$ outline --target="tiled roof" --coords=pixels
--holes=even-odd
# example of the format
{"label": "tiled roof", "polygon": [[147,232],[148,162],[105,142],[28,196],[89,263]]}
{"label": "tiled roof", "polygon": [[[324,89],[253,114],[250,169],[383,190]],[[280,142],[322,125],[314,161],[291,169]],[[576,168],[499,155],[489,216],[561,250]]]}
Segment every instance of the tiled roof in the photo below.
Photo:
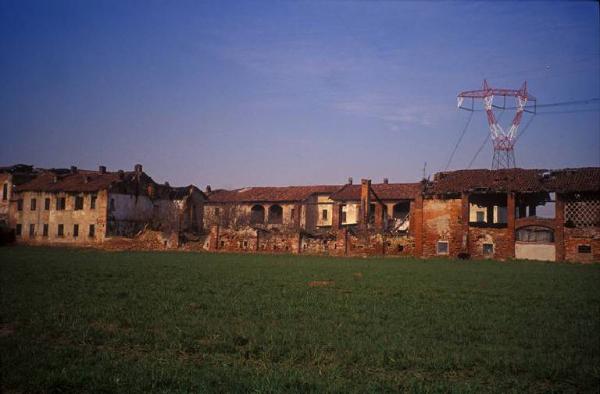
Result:
{"label": "tiled roof", "polygon": [[461,170],[450,172],[442,172],[435,175],[433,181],[428,184],[427,193],[432,194],[438,194],[457,193],[478,190],[496,192],[516,191],[525,192],[571,192],[600,191],[600,167],[553,170],[535,169],[522,169],[518,168],[497,170],[475,169],[471,170]]}
{"label": "tiled roof", "polygon": [[[421,193],[422,185],[419,183],[391,183],[387,184],[384,183],[380,184],[373,184],[370,186],[380,200],[399,200],[414,199]],[[353,201],[360,200],[361,188],[361,184],[355,185],[346,185],[330,197],[332,200],[345,201]]]}
{"label": "tiled roof", "polygon": [[[70,172],[47,170],[42,173],[32,180],[17,187],[17,191],[34,191],[57,192],[92,192],[107,189],[112,183],[132,181],[135,177],[135,172],[124,172],[122,181],[118,172],[111,172],[101,173],[97,171],[81,170],[74,172]],[[146,177],[151,180],[147,175],[143,174]]]}
{"label": "tiled roof", "polygon": [[318,185],[316,186],[298,186],[276,187],[252,187],[234,190],[216,190],[209,194],[208,198],[209,202],[225,203],[230,202],[234,203],[249,202],[289,202],[302,201],[314,194],[328,194],[333,193],[338,190],[341,186],[329,185]]}

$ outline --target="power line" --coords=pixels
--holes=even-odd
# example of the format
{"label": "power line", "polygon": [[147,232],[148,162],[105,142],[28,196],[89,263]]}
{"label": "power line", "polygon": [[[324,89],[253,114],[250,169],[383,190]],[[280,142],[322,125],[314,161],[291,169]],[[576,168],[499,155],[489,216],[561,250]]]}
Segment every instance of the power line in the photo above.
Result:
{"label": "power line", "polygon": [[522,137],[525,132],[532,122],[534,118],[534,116],[532,116],[528,121],[525,126],[521,129],[521,131],[517,136],[515,139],[515,143],[517,142],[520,137]]}
{"label": "power line", "polygon": [[471,122],[473,116],[473,112],[471,112],[465,126],[462,131],[455,145],[446,165],[445,169],[446,171],[449,167],[451,162],[456,152],[458,147],[462,140]]}

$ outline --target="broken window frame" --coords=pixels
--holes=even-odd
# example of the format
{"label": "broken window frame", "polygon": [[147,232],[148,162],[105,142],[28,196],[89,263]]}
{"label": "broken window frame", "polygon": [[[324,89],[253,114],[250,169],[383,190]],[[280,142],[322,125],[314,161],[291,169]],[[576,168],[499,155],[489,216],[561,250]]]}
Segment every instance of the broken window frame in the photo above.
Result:
{"label": "broken window frame", "polygon": [[[445,240],[438,240],[436,244],[436,254],[439,255],[449,255],[449,242]],[[445,251],[442,251],[440,248],[443,244],[444,246]]]}
{"label": "broken window frame", "polygon": [[283,224],[283,208],[281,205],[277,204],[272,204],[274,205],[269,206],[268,213],[268,224],[273,224],[277,225],[279,224]]}

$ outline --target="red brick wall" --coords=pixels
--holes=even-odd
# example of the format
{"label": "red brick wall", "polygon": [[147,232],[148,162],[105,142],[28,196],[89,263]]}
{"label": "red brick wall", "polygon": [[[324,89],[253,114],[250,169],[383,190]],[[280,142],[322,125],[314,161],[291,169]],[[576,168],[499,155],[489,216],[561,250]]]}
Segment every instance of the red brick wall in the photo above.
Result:
{"label": "red brick wall", "polygon": [[[468,244],[469,255],[470,254],[472,258],[480,259],[485,258],[504,259],[512,257],[514,253],[514,245],[509,238],[508,229],[504,228],[487,228],[469,227]],[[494,251],[493,255],[483,255],[483,243],[490,243],[494,245]]]}
{"label": "red brick wall", "polygon": [[462,237],[461,210],[462,206],[460,197],[450,199],[425,199],[423,202],[423,256],[428,257],[437,256],[437,241],[448,241],[449,245],[449,256],[453,257],[457,257],[462,248]]}
{"label": "red brick wall", "polygon": [[[600,262],[600,227],[590,227],[588,228],[565,228],[564,231],[565,257],[567,261],[587,263],[592,262]],[[590,245],[593,253],[579,253],[578,250],[579,245]]]}

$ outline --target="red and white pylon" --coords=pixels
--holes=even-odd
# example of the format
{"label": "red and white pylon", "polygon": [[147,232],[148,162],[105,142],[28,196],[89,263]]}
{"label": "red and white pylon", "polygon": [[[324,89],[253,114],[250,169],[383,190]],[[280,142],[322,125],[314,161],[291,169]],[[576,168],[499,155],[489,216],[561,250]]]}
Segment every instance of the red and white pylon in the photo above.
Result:
{"label": "red and white pylon", "polygon": [[[516,90],[512,89],[503,89],[491,88],[486,80],[484,80],[482,90],[462,91],[458,96],[458,108],[470,111],[474,111],[474,103],[475,99],[482,99],[484,108],[486,114],[494,149],[494,154],[492,162],[492,169],[507,168],[515,168],[514,146],[516,142],[517,132],[523,116],[523,112],[535,113],[536,109],[536,98],[527,92],[527,82],[524,82],[520,89]],[[516,101],[516,113],[508,131],[505,131],[497,121],[493,110],[494,108],[506,110],[506,97],[515,97]],[[503,105],[499,106],[493,102],[496,95],[503,97]],[[470,97],[471,100],[471,108],[465,107],[463,102]]]}

